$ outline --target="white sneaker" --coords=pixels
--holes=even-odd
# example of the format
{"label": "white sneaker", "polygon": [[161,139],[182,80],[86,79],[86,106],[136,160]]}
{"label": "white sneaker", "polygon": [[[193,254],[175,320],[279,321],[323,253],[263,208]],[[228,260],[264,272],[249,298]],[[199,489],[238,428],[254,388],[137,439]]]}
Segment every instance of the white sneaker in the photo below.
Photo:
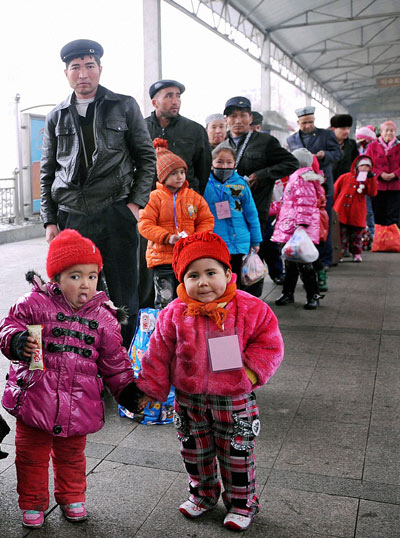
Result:
{"label": "white sneaker", "polygon": [[185,517],[190,518],[196,518],[202,516],[202,515],[210,510],[210,508],[203,508],[189,500],[188,500],[179,506],[179,510]]}
{"label": "white sneaker", "polygon": [[231,530],[238,531],[243,531],[247,530],[250,526],[252,522],[252,517],[245,516],[233,513],[228,513],[224,520],[224,526]]}

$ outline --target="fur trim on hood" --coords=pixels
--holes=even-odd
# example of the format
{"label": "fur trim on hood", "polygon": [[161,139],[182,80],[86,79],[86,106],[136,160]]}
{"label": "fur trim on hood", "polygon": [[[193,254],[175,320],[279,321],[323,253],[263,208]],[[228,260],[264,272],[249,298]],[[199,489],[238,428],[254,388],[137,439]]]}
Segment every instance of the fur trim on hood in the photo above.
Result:
{"label": "fur trim on hood", "polygon": [[312,169],[300,174],[303,179],[307,181],[317,181],[321,184],[323,184],[325,181],[325,177],[322,176],[322,175],[315,173]]}

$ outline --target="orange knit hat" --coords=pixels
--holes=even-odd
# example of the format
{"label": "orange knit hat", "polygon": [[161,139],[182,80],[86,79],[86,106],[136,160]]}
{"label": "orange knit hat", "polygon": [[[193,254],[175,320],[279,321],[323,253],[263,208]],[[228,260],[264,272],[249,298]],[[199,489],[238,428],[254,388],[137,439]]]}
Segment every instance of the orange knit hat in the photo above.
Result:
{"label": "orange knit hat", "polygon": [[157,138],[152,141],[156,151],[156,160],[157,158],[156,166],[158,179],[162,184],[171,173],[179,168],[184,168],[187,173],[188,167],[185,161],[177,155],[172,152],[168,149],[168,143],[166,139]]}
{"label": "orange knit hat", "polygon": [[230,258],[230,253],[226,244],[222,238],[213,232],[207,231],[195,233],[187,237],[180,239],[175,245],[173,251],[173,261],[172,263],[175,274],[179,282],[183,282],[183,278],[187,268],[193,261],[202,258],[211,258],[219,261],[231,269]]}
{"label": "orange knit hat", "polygon": [[50,243],[47,257],[46,266],[48,277],[52,279],[69,267],[79,264],[97,264],[99,273],[101,271],[103,264],[101,253],[94,243],[90,239],[83,237],[78,231],[71,229],[65,229],[58,234]]}

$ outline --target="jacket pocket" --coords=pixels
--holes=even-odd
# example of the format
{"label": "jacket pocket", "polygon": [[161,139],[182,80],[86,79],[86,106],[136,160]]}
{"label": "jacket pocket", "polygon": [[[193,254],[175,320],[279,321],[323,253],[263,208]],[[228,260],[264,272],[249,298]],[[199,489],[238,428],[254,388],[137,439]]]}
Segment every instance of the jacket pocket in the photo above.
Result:
{"label": "jacket pocket", "polygon": [[72,150],[74,138],[76,134],[76,130],[74,126],[62,126],[60,125],[55,127],[55,133],[57,140],[57,158],[63,158],[70,155]]}
{"label": "jacket pocket", "polygon": [[108,149],[113,149],[118,150],[124,147],[125,139],[125,133],[129,130],[125,119],[112,119],[106,120],[105,125],[105,141]]}
{"label": "jacket pocket", "polygon": [[29,371],[26,366],[21,364],[12,362],[10,366],[9,372],[6,378],[7,380],[2,399],[2,405],[6,411],[13,416],[18,417],[22,408],[28,389],[34,384],[33,379],[35,372],[33,371]]}

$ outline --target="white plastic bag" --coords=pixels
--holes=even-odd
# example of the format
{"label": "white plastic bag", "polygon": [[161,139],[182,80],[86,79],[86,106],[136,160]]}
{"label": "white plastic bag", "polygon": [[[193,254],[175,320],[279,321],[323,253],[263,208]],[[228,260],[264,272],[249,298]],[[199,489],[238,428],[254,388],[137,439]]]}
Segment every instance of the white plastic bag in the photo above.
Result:
{"label": "white plastic bag", "polygon": [[304,228],[299,226],[295,231],[292,236],[284,246],[282,252],[283,257],[289,261],[304,263],[311,263],[317,260],[319,254],[317,249]]}
{"label": "white plastic bag", "polygon": [[266,268],[263,262],[256,252],[252,248],[249,254],[243,257],[242,261],[241,274],[241,283],[246,286],[249,286],[263,279],[267,272]]}

